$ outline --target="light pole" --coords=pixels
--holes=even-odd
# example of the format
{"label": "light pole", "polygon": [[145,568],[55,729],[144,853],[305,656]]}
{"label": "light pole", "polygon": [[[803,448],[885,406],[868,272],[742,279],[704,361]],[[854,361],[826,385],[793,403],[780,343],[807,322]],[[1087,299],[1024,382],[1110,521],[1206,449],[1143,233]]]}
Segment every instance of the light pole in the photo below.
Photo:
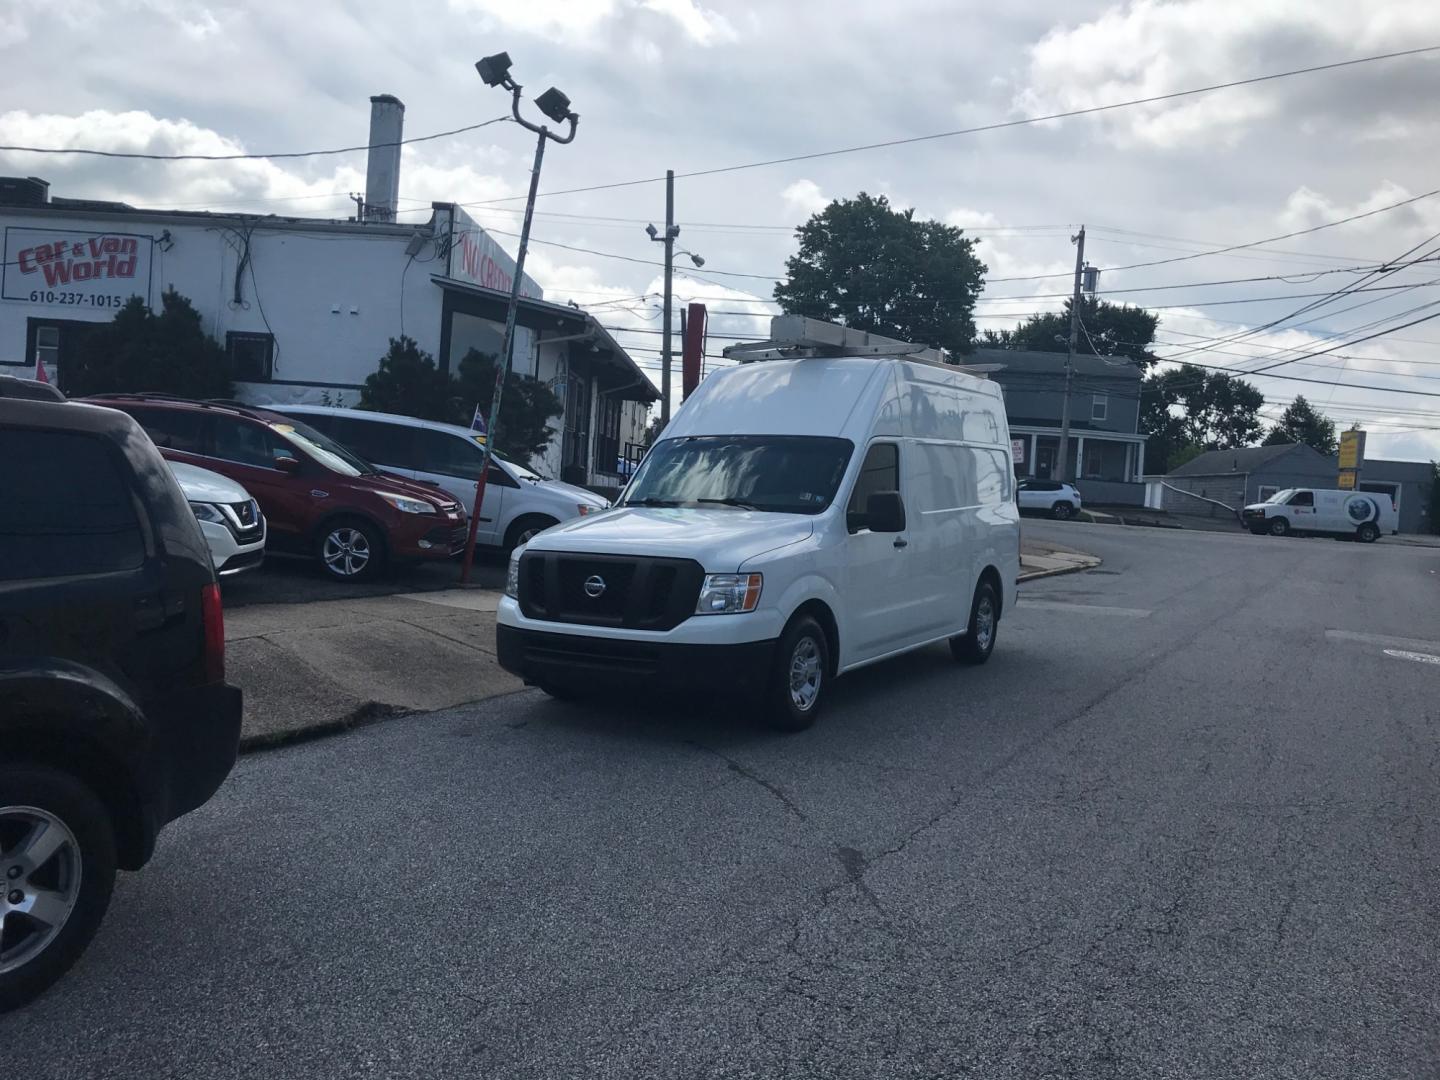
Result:
{"label": "light pole", "polygon": [[497,368],[473,510],[471,517],[460,578],[462,584],[468,584],[472,565],[478,521],[481,514],[505,382],[511,367],[519,298],[542,161],[547,140],[568,145],[575,137],[578,117],[570,108],[569,98],[553,86],[538,97],[534,102],[545,116],[557,124],[568,123],[568,134],[561,138],[544,126],[527,121],[520,113],[521,87],[509,75],[511,61],[507,53],[502,52],[476,62],[476,69],[487,86],[500,86],[512,92],[512,118],[523,127],[537,134],[537,142],[517,258],[508,304],[501,358]]}

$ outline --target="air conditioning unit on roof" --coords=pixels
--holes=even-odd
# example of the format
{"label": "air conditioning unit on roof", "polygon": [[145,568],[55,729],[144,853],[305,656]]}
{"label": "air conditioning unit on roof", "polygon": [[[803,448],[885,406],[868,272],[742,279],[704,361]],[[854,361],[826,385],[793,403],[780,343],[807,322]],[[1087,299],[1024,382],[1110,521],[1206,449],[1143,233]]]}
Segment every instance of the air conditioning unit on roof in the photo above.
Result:
{"label": "air conditioning unit on roof", "polygon": [[1001,369],[1003,365],[964,366],[947,361],[948,352],[942,349],[906,342],[846,326],[797,315],[772,316],[770,338],[765,341],[732,345],[721,350],[726,358],[744,363],[768,360],[820,357],[864,356],[903,358],[920,362],[936,364],[978,375]]}

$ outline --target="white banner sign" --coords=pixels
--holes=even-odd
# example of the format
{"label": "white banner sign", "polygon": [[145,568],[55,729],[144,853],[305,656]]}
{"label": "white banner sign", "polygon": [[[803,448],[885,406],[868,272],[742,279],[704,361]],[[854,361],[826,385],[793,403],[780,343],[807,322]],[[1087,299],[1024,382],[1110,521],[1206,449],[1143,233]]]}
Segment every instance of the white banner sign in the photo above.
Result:
{"label": "white banner sign", "polygon": [[1012,439],[1012,455],[1015,464],[1022,465],[1026,463],[1025,458],[1026,452],[1027,440],[1023,438]]}
{"label": "white banner sign", "polygon": [[108,231],[86,231],[6,227],[3,272],[0,276],[0,296],[4,301],[46,305],[117,309],[136,294],[150,305],[153,237]]}
{"label": "white banner sign", "polygon": [[[486,231],[457,206],[454,210],[453,233],[449,256],[448,277],[509,294],[514,280],[515,262]],[[535,299],[543,299],[543,289],[528,275],[524,275],[520,292],[522,296]]]}

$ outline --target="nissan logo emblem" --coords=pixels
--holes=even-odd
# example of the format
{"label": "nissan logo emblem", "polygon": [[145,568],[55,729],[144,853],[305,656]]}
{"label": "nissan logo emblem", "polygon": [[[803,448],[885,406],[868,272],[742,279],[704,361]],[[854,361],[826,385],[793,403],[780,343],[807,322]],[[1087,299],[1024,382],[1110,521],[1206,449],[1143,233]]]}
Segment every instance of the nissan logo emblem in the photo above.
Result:
{"label": "nissan logo emblem", "polygon": [[598,575],[592,575],[584,581],[583,587],[586,595],[592,598],[598,598],[604,593],[607,587],[603,578]]}

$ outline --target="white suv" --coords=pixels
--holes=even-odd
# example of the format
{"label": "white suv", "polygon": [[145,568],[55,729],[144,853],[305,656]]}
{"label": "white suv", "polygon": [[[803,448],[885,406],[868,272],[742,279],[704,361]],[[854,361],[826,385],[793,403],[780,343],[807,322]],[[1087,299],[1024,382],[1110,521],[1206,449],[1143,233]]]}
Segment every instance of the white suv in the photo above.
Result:
{"label": "white suv", "polygon": [[266,538],[266,522],[257,502],[244,487],[234,480],[215,472],[185,463],[167,460],[168,465],[197,518],[210,550],[214,567],[219,577],[228,577],[260,566],[263,561]]}
{"label": "white suv", "polygon": [[1056,481],[1030,478],[1020,481],[1017,487],[1017,502],[1020,510],[1032,510],[1048,512],[1055,519],[1066,520],[1074,516],[1082,507],[1082,500],[1079,492],[1073,485]]}
{"label": "white suv", "polygon": [[[483,446],[475,432],[461,426],[399,415],[333,407],[298,405],[268,405],[268,410],[299,418],[339,442],[356,455],[387,472],[441,487],[473,514],[475,493]],[[498,453],[494,454],[476,534],[477,544],[512,549],[553,525],[608,509],[610,502],[589,490],[546,478]]]}

